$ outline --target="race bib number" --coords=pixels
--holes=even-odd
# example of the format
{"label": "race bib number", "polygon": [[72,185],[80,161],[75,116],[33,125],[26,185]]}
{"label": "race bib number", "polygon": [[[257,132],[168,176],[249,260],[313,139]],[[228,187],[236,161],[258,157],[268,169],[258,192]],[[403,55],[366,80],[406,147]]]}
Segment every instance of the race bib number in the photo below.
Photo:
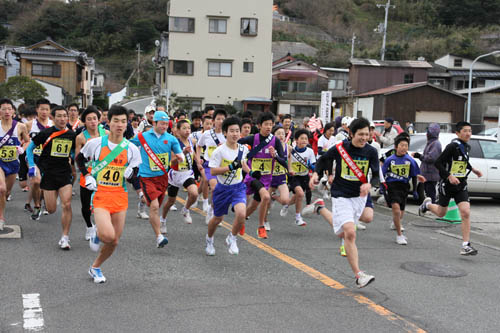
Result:
{"label": "race bib number", "polygon": [[37,146],[34,150],[33,148],[33,153],[36,155],[40,156],[42,152],[42,145]]}
{"label": "race bib number", "polygon": [[218,146],[210,146],[206,148],[208,152],[208,156],[210,159],[214,151],[217,147]]}
{"label": "race bib number", "polygon": [[[167,169],[168,164],[169,160],[169,153],[163,153],[161,154],[156,154],[156,155],[161,162],[165,169]],[[150,170],[153,171],[161,171],[161,170],[155,162],[150,158],[149,157],[149,162]]]}
{"label": "race bib number", "polygon": [[[188,171],[190,170],[187,162],[187,159],[184,159],[182,162],[178,163],[178,170],[181,171]],[[191,161],[193,161],[193,156],[194,155],[190,154],[191,158]]]}
{"label": "race bib number", "polygon": [[[341,168],[341,178],[342,178],[349,181],[360,181],[357,177],[349,167],[346,162],[342,159]],[[366,177],[369,167],[369,161],[367,160],[353,160]]]}
{"label": "race bib number", "polygon": [[51,152],[50,155],[54,157],[69,157],[70,152],[72,145],[72,141],[70,140],[62,139],[58,139],[56,138],[52,140]]}
{"label": "race bib number", "polygon": [[[221,163],[221,167],[225,167],[230,165],[233,161],[225,159],[223,159]],[[234,179],[241,180],[242,178],[242,170],[240,167],[237,171]],[[227,171],[227,172],[223,174],[223,177],[229,177],[231,173],[231,171]]]}
{"label": "race bib number", "polygon": [[453,161],[450,173],[452,175],[455,177],[460,178],[466,177],[467,171],[467,162],[465,161]]}
{"label": "race bib number", "polygon": [[0,150],[0,159],[4,162],[11,162],[17,160],[18,157],[17,150],[16,146],[3,146]]}
{"label": "race bib number", "polygon": [[271,174],[272,170],[272,159],[268,158],[253,158],[252,161],[252,171],[260,171],[262,176],[263,175],[267,175]]}
{"label": "race bib number", "polygon": [[409,178],[410,168],[410,164],[404,164],[400,165],[391,165],[391,172],[401,177],[408,178]]}
{"label": "race bib number", "polygon": [[281,175],[286,174],[286,170],[280,163],[276,162],[274,166],[273,172],[272,174],[273,176],[277,176]]}
{"label": "race bib number", "polygon": [[292,171],[297,175],[303,175],[307,174],[308,170],[308,168],[301,163],[299,162],[292,162]]}
{"label": "race bib number", "polygon": [[102,186],[117,187],[121,187],[123,183],[124,174],[125,166],[116,166],[108,165],[98,174],[97,184]]}

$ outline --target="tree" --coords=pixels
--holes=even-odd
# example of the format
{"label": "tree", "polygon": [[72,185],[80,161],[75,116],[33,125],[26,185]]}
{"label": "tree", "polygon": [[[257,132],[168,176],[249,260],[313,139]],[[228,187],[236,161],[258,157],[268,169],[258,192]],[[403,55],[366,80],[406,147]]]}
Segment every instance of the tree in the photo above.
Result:
{"label": "tree", "polygon": [[34,80],[24,76],[13,76],[15,77],[10,77],[6,83],[0,84],[0,96],[1,96],[15,100],[24,100],[25,103],[34,104],[37,99],[43,98],[48,96],[45,88],[40,84]]}
{"label": "tree", "polygon": [[8,29],[6,28],[2,25],[0,25],[0,42],[4,42],[7,38],[9,33]]}

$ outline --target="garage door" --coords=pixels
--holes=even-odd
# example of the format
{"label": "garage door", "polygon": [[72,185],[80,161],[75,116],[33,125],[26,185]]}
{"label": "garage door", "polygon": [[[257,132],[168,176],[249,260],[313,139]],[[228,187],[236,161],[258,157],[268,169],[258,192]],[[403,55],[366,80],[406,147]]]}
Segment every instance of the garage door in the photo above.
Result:
{"label": "garage door", "polygon": [[434,122],[439,123],[451,123],[452,121],[452,113],[450,112],[432,111],[417,111],[416,113],[416,117],[415,121],[417,122],[430,123]]}

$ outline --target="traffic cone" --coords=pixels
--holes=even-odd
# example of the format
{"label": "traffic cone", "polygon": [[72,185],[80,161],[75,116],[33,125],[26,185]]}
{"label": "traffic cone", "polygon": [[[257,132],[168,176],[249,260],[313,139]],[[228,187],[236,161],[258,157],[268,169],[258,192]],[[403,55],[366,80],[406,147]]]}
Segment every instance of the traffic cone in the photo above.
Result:
{"label": "traffic cone", "polygon": [[445,222],[453,224],[459,224],[462,222],[461,219],[458,207],[454,199],[451,199],[449,203],[448,210],[445,216],[441,218],[437,218],[436,220],[438,221]]}

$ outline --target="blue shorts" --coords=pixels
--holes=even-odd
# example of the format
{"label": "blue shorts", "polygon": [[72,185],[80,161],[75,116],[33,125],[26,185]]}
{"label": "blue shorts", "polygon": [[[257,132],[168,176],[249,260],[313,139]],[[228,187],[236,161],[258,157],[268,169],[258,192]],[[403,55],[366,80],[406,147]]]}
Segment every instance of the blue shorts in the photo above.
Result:
{"label": "blue shorts", "polygon": [[368,194],[367,199],[365,206],[365,208],[372,208],[372,209],[374,208],[372,199],[370,194]]}
{"label": "blue shorts", "polygon": [[232,185],[225,185],[218,183],[215,188],[213,192],[214,217],[221,217],[227,214],[230,206],[234,206],[237,204],[242,203],[246,205],[246,186],[243,182]]}
{"label": "blue shorts", "polygon": [[1,159],[0,161],[0,166],[4,172],[5,176],[8,176],[12,174],[16,174],[18,173],[20,168],[20,164],[18,160],[10,162],[3,162]]}
{"label": "blue shorts", "polygon": [[208,166],[208,162],[204,162],[203,166],[204,168],[205,176],[207,180],[208,181],[212,179],[216,179],[216,176],[213,176],[211,173],[211,171],[209,167]]}
{"label": "blue shorts", "polygon": [[286,185],[287,183],[287,175],[285,174],[281,175],[275,176],[272,177],[271,186],[273,188],[277,188],[282,185]]}

